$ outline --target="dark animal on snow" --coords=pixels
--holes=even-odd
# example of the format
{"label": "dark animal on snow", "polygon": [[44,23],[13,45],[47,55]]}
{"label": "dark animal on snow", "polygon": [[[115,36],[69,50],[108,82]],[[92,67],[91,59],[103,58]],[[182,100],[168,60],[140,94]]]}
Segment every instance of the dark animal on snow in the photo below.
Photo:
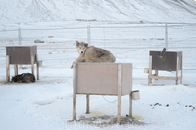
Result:
{"label": "dark animal on snow", "polygon": [[29,73],[23,73],[12,77],[11,83],[12,82],[25,83],[34,83],[35,81],[35,76],[33,74]]}

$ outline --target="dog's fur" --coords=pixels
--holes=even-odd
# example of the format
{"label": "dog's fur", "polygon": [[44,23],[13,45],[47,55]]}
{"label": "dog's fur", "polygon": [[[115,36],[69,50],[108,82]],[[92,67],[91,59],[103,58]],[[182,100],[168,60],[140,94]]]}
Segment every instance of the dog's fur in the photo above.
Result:
{"label": "dog's fur", "polygon": [[[99,48],[92,46],[88,47],[88,44],[84,42],[80,42],[76,41],[76,45],[77,51],[80,55],[79,56],[75,61],[76,62],[115,62],[116,60],[116,59],[112,53],[110,51]],[[70,68],[73,68],[73,64],[72,67]]]}
{"label": "dog's fur", "polygon": [[23,73],[19,75],[17,75],[13,77],[12,78],[11,82],[25,83],[34,83],[35,81],[35,76],[33,74],[29,73]]}

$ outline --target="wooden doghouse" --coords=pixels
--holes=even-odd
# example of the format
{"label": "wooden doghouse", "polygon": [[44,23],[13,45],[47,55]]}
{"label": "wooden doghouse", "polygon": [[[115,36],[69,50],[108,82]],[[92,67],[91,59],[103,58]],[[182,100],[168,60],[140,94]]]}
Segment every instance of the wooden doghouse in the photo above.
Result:
{"label": "wooden doghouse", "polygon": [[132,116],[132,101],[131,97],[132,91],[132,64],[130,63],[78,63],[74,64],[74,72],[73,85],[74,89],[73,96],[73,120],[76,120],[76,94],[85,94],[86,96],[86,113],[89,113],[89,95],[111,95],[118,96],[118,104],[117,119],[118,123],[120,123],[121,113],[121,96],[125,95],[129,95],[129,103],[130,101],[129,108],[129,116]]}
{"label": "wooden doghouse", "polygon": [[39,78],[39,70],[38,59],[37,50],[37,46],[7,46],[6,49],[6,81],[9,82],[10,80],[10,65],[14,65],[14,69],[15,75],[18,75],[18,65],[23,65],[23,64],[27,65],[31,65],[31,71],[33,75],[34,73],[34,64],[38,65],[37,66],[37,81]]}
{"label": "wooden doghouse", "polygon": [[[150,51],[149,56],[149,69],[148,84],[150,84],[152,83],[152,79],[156,79],[156,80],[160,79],[169,80],[175,80],[177,86],[178,82],[179,79],[181,84],[182,82],[182,51],[165,51],[163,56],[161,53],[163,52],[159,51]],[[158,70],[167,71],[176,71],[176,73],[175,77],[161,76],[158,75]],[[181,69],[181,74],[179,77],[178,73]],[[152,70],[155,70],[155,74],[152,74]]]}

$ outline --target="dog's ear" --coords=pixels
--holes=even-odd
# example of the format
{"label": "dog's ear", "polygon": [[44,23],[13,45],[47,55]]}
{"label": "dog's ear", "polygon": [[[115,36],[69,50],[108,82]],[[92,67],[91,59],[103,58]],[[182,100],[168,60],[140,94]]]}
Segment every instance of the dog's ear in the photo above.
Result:
{"label": "dog's ear", "polygon": [[79,46],[80,43],[77,41],[76,42],[76,47]]}
{"label": "dog's ear", "polygon": [[83,46],[88,47],[88,44],[86,43],[83,44],[85,45]]}

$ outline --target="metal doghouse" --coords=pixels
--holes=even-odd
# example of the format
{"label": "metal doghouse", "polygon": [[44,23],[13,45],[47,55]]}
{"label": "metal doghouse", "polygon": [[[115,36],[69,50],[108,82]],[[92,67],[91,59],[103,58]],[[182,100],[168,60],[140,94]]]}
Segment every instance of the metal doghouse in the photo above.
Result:
{"label": "metal doghouse", "polygon": [[[149,56],[149,69],[148,84],[150,84],[152,83],[152,79],[156,79],[156,80],[160,79],[171,80],[175,80],[177,86],[178,82],[179,79],[181,84],[182,82],[182,51],[169,51],[163,50],[162,52],[160,51],[150,51]],[[158,71],[160,70],[165,71],[175,71],[176,73],[175,77],[161,76],[158,75]],[[152,70],[155,70],[155,74],[152,74]],[[181,71],[180,76],[179,75],[179,71]]]}

